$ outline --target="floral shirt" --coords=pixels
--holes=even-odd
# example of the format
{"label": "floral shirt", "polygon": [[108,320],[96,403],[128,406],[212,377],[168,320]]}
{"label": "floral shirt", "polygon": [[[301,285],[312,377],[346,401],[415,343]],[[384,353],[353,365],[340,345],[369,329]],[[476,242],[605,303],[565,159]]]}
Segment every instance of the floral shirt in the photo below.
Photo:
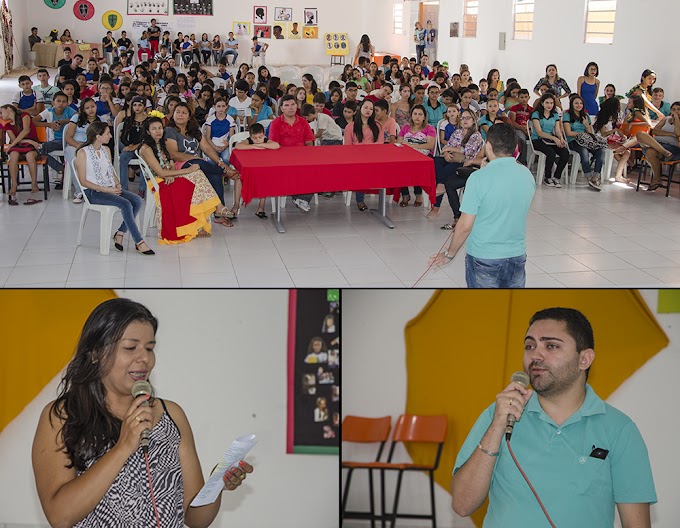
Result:
{"label": "floral shirt", "polygon": [[561,96],[563,91],[567,94],[571,94],[571,90],[568,85],[566,81],[562,78],[557,79],[554,83],[550,83],[545,77],[538,80],[534,88],[536,92],[544,82],[548,84],[558,97]]}
{"label": "floral shirt", "polygon": [[457,128],[451,135],[447,143],[446,147],[461,147],[466,160],[470,160],[476,157],[481,150],[484,143],[482,136],[479,132],[474,132],[469,139],[465,146],[461,145],[466,133],[463,128]]}

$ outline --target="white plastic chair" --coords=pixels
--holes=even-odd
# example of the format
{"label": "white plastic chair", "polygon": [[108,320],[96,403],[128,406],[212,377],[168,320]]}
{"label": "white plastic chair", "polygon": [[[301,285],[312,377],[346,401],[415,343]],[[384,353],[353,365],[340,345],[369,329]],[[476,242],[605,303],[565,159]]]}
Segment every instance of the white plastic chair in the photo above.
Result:
{"label": "white plastic chair", "polygon": [[[71,164],[67,163],[65,158],[64,171],[63,183],[62,192],[62,199],[67,200],[69,196],[69,192],[71,184]],[[67,147],[66,138],[66,130],[65,128],[62,137],[62,152],[65,152]]]}
{"label": "white plastic chair", "polygon": [[440,155],[441,153],[441,148],[442,148],[440,140],[440,127],[442,123],[447,121],[447,119],[443,119],[439,120],[436,126],[436,135],[435,146],[434,155],[435,157]]}
{"label": "white plastic chair", "polygon": [[610,178],[613,167],[614,157],[614,151],[608,147],[604,149],[605,152],[603,168],[601,176],[603,182],[607,182]]}
{"label": "white plastic chair", "polygon": [[270,125],[273,120],[274,119],[267,119],[257,122],[262,125],[266,132],[267,127]]}
{"label": "white plastic chair", "polygon": [[283,66],[278,69],[278,76],[281,80],[283,84],[293,79],[299,79],[301,76],[300,68],[296,66]]}
{"label": "white plastic chair", "polygon": [[221,78],[222,77],[213,77],[212,80],[214,84],[216,89],[225,88],[226,86],[226,80]]}
{"label": "white plastic chair", "polygon": [[534,150],[532,139],[531,140],[533,128],[531,120],[527,120],[527,137],[529,138],[526,143],[527,145],[527,165],[531,171],[535,157],[538,161],[536,175],[536,185],[540,185],[544,176],[546,160],[546,155],[541,152]]}
{"label": "white plastic chair", "polygon": [[157,227],[156,218],[157,202],[155,197],[159,196],[160,189],[157,181],[148,165],[139,154],[140,153],[136,152],[143,179],[146,184],[150,182],[152,186],[153,192],[147,192],[142,229],[142,236],[146,238],[148,227]]}
{"label": "white plastic chair", "polygon": [[312,75],[316,81],[319,88],[322,88],[324,85],[324,74],[323,69],[319,66],[306,66],[302,69],[304,69],[304,73],[308,73]]}
{"label": "white plastic chair", "polygon": [[368,94],[366,91],[359,89],[358,88],[356,100],[359,101],[363,101],[363,100]]}
{"label": "white plastic chair", "polygon": [[71,161],[70,168],[75,179],[77,188],[83,195],[83,207],[77,241],[77,246],[81,245],[83,231],[88,212],[92,210],[100,213],[100,255],[108,255],[110,251],[111,235],[113,223],[113,218],[116,212],[120,212],[118,208],[114,206],[99,205],[91,204],[88,197],[83,188],[77,175],[75,159]]}
{"label": "white plastic chair", "polygon": [[[54,157],[61,157],[63,162],[63,167],[64,174],[66,171],[66,166],[64,156],[64,147],[63,147],[65,131],[66,127],[64,127],[62,133],[62,150],[55,150],[50,152],[49,156]],[[50,141],[54,139],[54,131],[50,128],[46,127],[47,136],[47,140]],[[54,169],[48,168],[51,173]]]}

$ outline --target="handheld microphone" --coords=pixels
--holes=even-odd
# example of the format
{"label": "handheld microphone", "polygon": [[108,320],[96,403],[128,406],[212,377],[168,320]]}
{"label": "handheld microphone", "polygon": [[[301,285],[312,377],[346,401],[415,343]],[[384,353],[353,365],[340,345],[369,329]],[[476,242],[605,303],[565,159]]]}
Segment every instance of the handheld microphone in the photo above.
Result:
{"label": "handheld microphone", "polygon": [[[142,395],[148,395],[153,396],[153,388],[148,381],[140,380],[133,384],[131,391],[133,398],[136,398]],[[144,453],[148,453],[150,430],[145,427],[140,436],[140,444]],[[142,403],[142,406],[148,406],[148,400]]]}
{"label": "handheld microphone", "polygon": [[[521,384],[525,389],[530,381],[529,376],[523,371],[518,371],[513,374],[511,378],[511,382],[515,382]],[[506,429],[505,433],[506,437],[506,441],[509,441],[511,437],[516,419],[513,414],[508,414],[506,425]]]}

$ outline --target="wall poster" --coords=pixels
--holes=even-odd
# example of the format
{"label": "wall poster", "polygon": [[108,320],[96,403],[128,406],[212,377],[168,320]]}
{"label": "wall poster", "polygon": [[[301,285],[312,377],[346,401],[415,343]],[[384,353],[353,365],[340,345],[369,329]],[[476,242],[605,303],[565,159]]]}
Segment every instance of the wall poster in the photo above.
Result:
{"label": "wall poster", "polygon": [[173,13],[175,15],[211,16],[213,16],[213,0],[174,0]]}
{"label": "wall poster", "polygon": [[127,0],[127,15],[169,15],[169,0]]}
{"label": "wall poster", "polygon": [[302,454],[338,454],[340,438],[340,300],[339,289],[302,289],[289,291],[288,359],[288,412],[287,453]]}
{"label": "wall poster", "polygon": [[348,55],[349,51],[348,42],[348,33],[324,33],[324,40],[326,55],[334,55],[339,56],[344,55]]}

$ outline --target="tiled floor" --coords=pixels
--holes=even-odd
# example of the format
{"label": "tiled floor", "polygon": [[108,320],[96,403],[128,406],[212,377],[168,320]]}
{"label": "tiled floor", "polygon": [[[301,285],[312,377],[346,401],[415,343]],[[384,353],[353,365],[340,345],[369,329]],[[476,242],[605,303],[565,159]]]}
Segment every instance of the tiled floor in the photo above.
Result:
{"label": "tiled floor", "polygon": [[[448,267],[427,271],[427,257],[440,249],[450,234],[439,229],[452,217],[449,207],[442,208],[439,219],[428,220],[424,208],[388,206],[388,215],[397,227],[391,231],[366,212],[359,212],[355,205],[345,207],[341,195],[329,200],[323,198],[308,214],[301,213],[289,202],[283,214],[287,232],[279,235],[268,220],[255,218],[253,204],[242,210],[234,228],[215,227],[213,237],[175,246],[159,246],[155,243],[156,229],[150,231],[147,241],[158,254],[152,258],[138,254],[126,237],[126,252],[120,253],[113,248],[108,256],[99,255],[98,214],[89,215],[81,247],[75,247],[82,206],[61,199],[61,192],[53,192],[48,202],[31,206],[8,207],[5,194],[0,199],[0,286],[113,287],[238,287],[342,286],[411,287],[419,280],[417,287],[465,287],[463,251]],[[527,287],[592,287],[680,285],[680,201],[675,190],[669,199],[660,191],[650,194],[610,183],[599,194],[582,187],[538,188],[527,221]],[[0,81],[0,104],[7,102],[16,88],[16,79],[4,79]],[[377,198],[367,197],[369,207],[376,206]]]}

